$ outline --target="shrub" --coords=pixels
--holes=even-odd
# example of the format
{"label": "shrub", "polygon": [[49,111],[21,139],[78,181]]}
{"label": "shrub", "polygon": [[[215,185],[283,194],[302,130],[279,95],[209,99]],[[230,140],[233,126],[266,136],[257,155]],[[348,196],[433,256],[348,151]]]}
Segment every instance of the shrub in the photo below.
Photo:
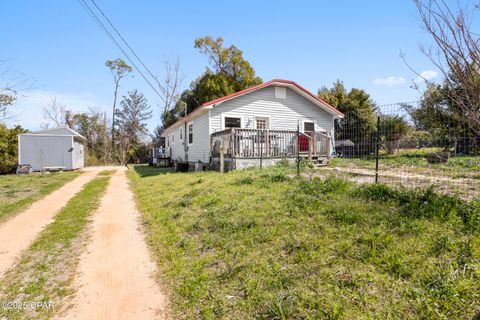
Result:
{"label": "shrub", "polygon": [[17,135],[28,131],[19,126],[16,126],[10,129],[5,126],[5,125],[0,123],[0,174],[5,174],[14,173],[17,165],[18,159],[18,142]]}

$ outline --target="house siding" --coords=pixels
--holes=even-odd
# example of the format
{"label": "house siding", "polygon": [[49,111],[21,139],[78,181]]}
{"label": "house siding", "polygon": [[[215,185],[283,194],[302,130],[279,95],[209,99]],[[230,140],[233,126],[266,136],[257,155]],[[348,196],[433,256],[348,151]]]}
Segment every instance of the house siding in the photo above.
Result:
{"label": "house siding", "polygon": [[215,107],[210,111],[211,115],[210,124],[210,133],[223,130],[223,117],[240,117],[242,120],[242,128],[254,128],[255,122],[255,117],[265,116],[269,118],[271,130],[296,130],[298,121],[300,121],[300,130],[303,131],[303,121],[310,121],[315,123],[315,131],[325,131],[330,132],[333,137],[334,123],[334,117],[291,89],[287,88],[286,95],[286,99],[275,99],[275,86],[272,85],[241,96],[225,102]]}
{"label": "house siding", "polygon": [[[186,161],[185,157],[184,142],[188,144],[188,124],[193,123],[193,143],[188,145],[188,161],[193,162],[202,161],[200,162],[208,163],[210,158],[210,144],[209,121],[209,113],[206,113],[190,122],[187,123],[187,132],[183,134],[183,139],[180,141],[180,130],[184,130],[184,124],[180,127],[175,129],[170,133],[167,136],[169,140],[169,146],[171,154],[171,159],[174,161]],[[172,142],[173,135],[175,140]]]}
{"label": "house siding", "polygon": [[[210,134],[224,129],[223,117],[241,117],[241,127],[255,129],[255,117],[267,117],[269,121],[269,129],[274,130],[297,130],[297,123],[300,123],[300,130],[303,131],[303,122],[307,121],[315,123],[315,131],[322,131],[329,132],[333,138],[334,124],[334,117],[290,88],[286,88],[286,99],[275,98],[275,86],[272,85],[243,95],[224,102],[212,108],[209,112],[202,115],[192,121],[194,126],[193,144],[188,145],[188,159],[185,158],[184,142],[188,137],[188,132],[183,135],[184,139],[180,141],[180,130],[184,130],[184,125],[173,130],[166,136],[169,141],[170,158],[174,161],[183,161],[196,162],[200,161],[206,163],[210,162]],[[172,143],[172,136],[176,137]]]}

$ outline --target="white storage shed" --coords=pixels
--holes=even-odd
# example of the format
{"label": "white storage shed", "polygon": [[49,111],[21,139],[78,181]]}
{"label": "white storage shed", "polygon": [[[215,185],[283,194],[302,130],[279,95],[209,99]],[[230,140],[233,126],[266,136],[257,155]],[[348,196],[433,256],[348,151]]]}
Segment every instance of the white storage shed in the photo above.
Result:
{"label": "white storage shed", "polygon": [[19,165],[30,165],[34,171],[42,171],[51,169],[74,170],[84,167],[84,146],[87,139],[72,129],[65,127],[51,129],[30,133],[20,134],[18,137],[18,161]]}

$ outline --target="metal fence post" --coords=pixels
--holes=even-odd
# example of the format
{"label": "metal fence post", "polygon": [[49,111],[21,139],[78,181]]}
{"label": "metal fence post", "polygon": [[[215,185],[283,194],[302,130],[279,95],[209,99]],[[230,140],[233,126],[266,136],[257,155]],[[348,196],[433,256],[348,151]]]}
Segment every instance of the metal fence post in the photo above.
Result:
{"label": "metal fence post", "polygon": [[375,156],[375,183],[378,183],[379,175],[378,177],[379,161],[379,155],[380,137],[380,116],[377,116],[377,126],[376,137]]}

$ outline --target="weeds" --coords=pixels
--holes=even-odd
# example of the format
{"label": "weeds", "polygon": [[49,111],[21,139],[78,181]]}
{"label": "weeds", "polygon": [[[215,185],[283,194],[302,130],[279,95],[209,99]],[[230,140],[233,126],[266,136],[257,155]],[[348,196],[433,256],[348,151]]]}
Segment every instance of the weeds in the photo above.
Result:
{"label": "weeds", "polygon": [[473,201],[469,203],[456,197],[448,195],[441,194],[434,192],[432,188],[419,189],[394,188],[381,184],[370,184],[363,185],[356,190],[355,194],[370,200],[392,202],[400,206],[404,214],[410,217],[419,218],[439,218],[445,221],[454,218],[460,218],[468,229],[474,231],[480,229],[480,201]]}
{"label": "weeds", "polygon": [[55,309],[45,309],[41,308],[29,310],[13,309],[0,309],[0,316],[10,319],[47,319],[52,317],[53,313],[64,307],[61,303],[65,297],[73,294],[72,284],[78,259],[78,253],[84,244],[82,236],[85,228],[89,221],[88,216],[98,205],[102,194],[107,187],[108,177],[101,177],[87,183],[81,191],[74,196],[56,216],[54,221],[43,230],[33,244],[22,255],[14,268],[10,269],[0,281],[0,301],[30,301],[55,302]]}
{"label": "weeds", "polygon": [[[325,179],[284,178],[285,168],[279,166],[274,168],[231,172],[223,175],[211,172],[198,175],[175,174],[143,177],[131,171],[129,175],[147,226],[149,241],[161,271],[159,275],[171,292],[173,307],[180,319],[375,319],[391,318],[414,319],[469,319],[480,312],[480,236],[467,224],[476,219],[473,205],[438,195],[428,190],[416,190],[412,193],[383,186],[358,186],[332,176]],[[210,185],[208,192],[193,183],[200,176],[203,180],[202,185]],[[187,206],[174,206],[180,200],[188,202]],[[179,219],[171,218],[180,213]]]}

